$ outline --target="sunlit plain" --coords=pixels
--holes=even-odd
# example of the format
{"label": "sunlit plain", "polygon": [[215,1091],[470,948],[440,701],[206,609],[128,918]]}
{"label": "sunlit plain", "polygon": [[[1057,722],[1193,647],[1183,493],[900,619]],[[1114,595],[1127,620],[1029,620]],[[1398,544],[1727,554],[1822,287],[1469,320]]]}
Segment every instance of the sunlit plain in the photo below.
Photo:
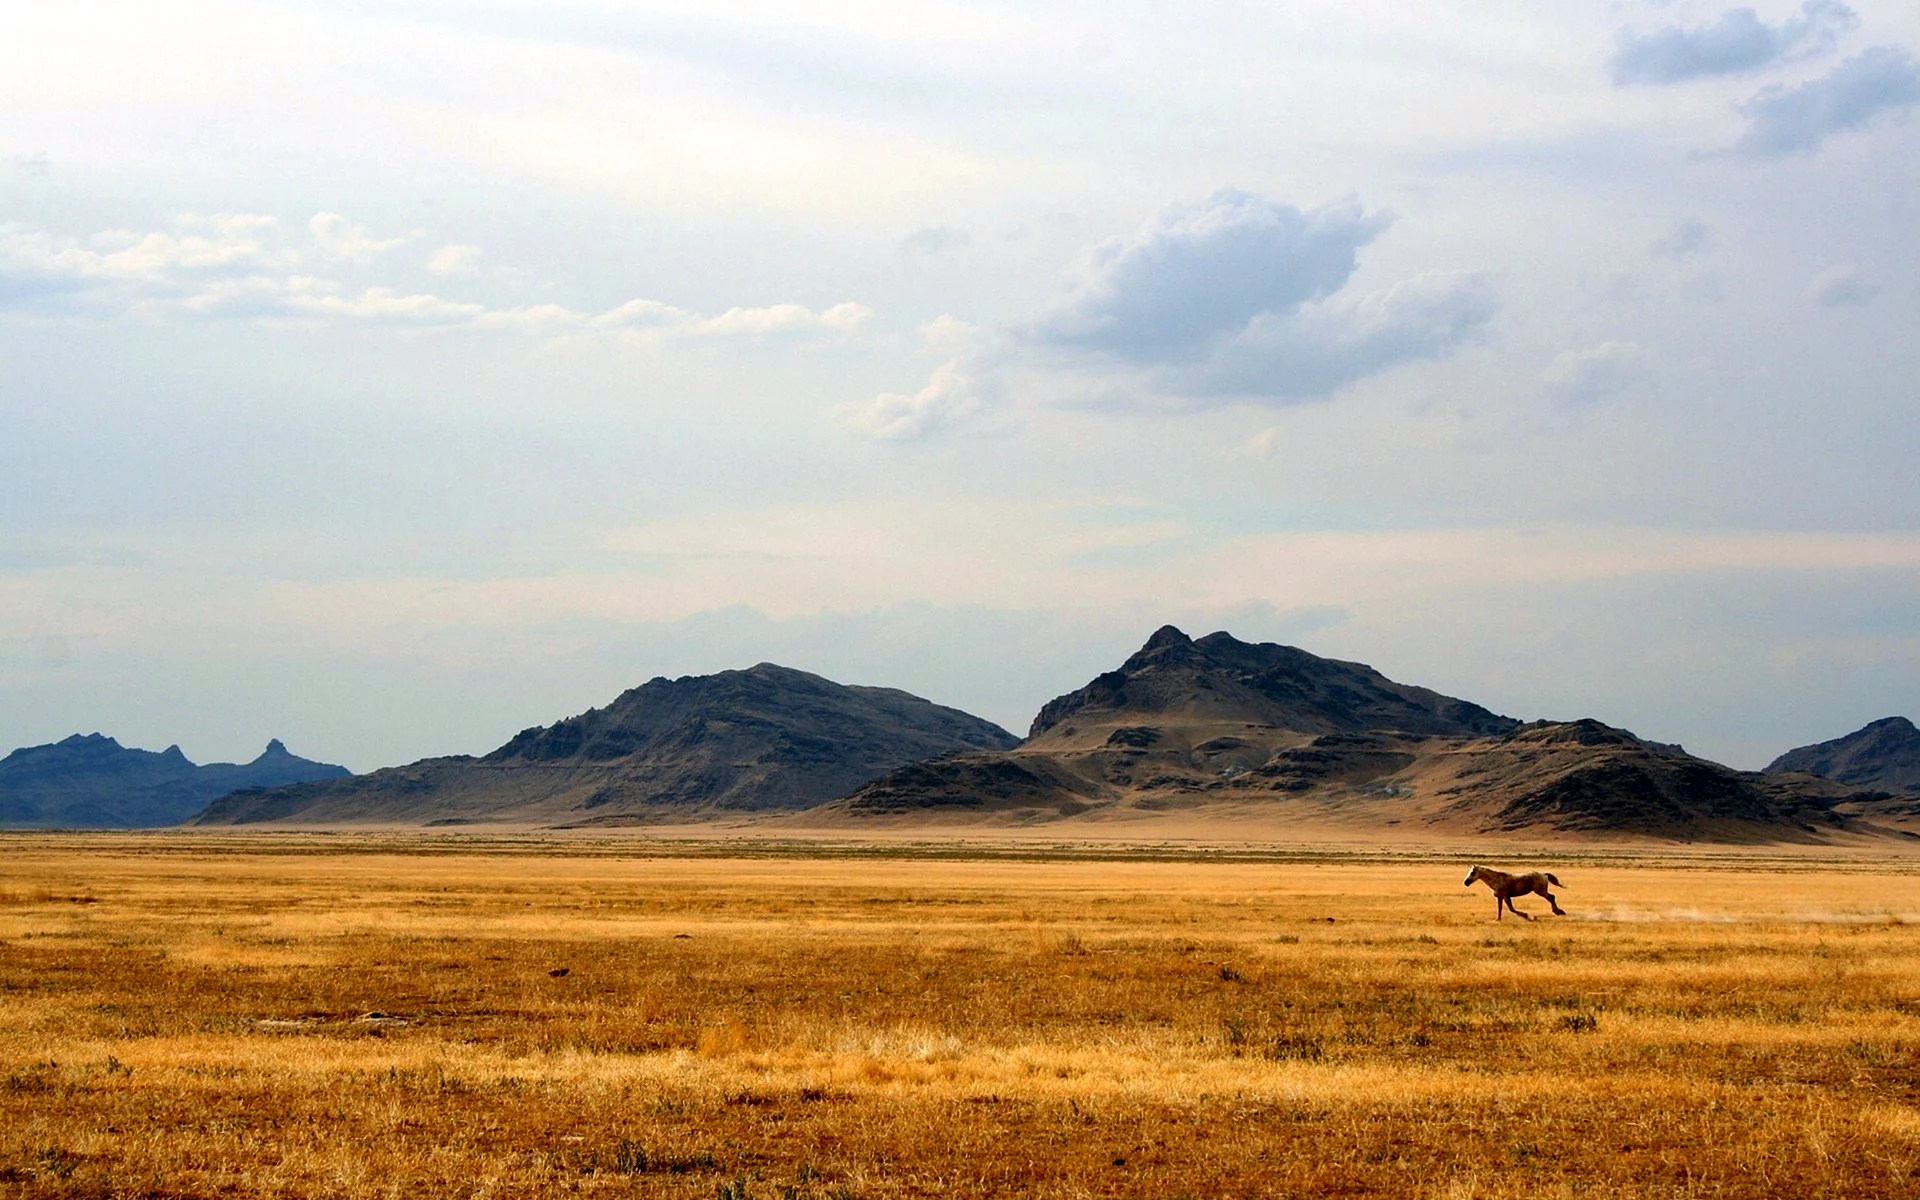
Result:
{"label": "sunlit plain", "polygon": [[0,860],[0,1189],[30,1196],[503,1196],[589,1193],[719,1197],[1399,1195],[1911,1195],[1920,1179],[1920,864],[1891,854],[1559,850],[1549,859],[1568,918],[1499,921],[1456,848],[1253,848],[718,842],[168,834],[7,837]]}

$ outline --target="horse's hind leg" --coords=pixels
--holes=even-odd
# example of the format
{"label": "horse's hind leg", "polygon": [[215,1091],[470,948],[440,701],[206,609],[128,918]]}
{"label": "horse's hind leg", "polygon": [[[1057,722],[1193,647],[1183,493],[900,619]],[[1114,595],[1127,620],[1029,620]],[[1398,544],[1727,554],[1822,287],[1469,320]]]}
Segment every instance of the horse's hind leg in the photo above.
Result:
{"label": "horse's hind leg", "polygon": [[1549,902],[1551,908],[1554,915],[1567,915],[1564,911],[1557,903],[1557,899],[1552,893],[1542,889],[1541,893]]}

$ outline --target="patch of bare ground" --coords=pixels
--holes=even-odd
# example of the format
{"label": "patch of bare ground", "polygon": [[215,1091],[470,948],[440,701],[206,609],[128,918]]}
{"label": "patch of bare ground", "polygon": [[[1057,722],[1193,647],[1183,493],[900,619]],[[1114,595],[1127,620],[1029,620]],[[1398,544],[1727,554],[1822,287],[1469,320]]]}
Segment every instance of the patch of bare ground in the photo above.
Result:
{"label": "patch of bare ground", "polygon": [[0,1193],[34,1196],[517,1196],[587,1194],[746,1198],[957,1196],[1912,1196],[1920,1176],[1920,860],[1862,853],[1555,851],[1567,919],[1495,922],[1486,890],[1461,888],[1462,847],[1151,846],[459,838],[387,834],[358,837],[17,837],[0,857]]}

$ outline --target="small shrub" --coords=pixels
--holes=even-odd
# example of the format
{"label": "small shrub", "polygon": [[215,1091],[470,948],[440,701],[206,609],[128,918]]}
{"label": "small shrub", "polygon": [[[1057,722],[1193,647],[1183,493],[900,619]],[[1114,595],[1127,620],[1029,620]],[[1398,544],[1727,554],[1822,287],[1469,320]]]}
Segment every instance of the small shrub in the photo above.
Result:
{"label": "small shrub", "polygon": [[1280,1034],[1269,1039],[1264,1048],[1264,1056],[1270,1059],[1317,1062],[1326,1058],[1322,1039],[1314,1035]]}
{"label": "small shrub", "polygon": [[1556,1023],[1556,1028],[1571,1033],[1595,1032],[1598,1027],[1597,1017],[1589,1013],[1581,1013],[1560,1018]]}
{"label": "small shrub", "polygon": [[630,1139],[622,1139],[614,1151],[614,1168],[617,1173],[626,1174],[639,1174],[647,1171],[650,1163],[650,1156],[647,1148],[643,1143]]}

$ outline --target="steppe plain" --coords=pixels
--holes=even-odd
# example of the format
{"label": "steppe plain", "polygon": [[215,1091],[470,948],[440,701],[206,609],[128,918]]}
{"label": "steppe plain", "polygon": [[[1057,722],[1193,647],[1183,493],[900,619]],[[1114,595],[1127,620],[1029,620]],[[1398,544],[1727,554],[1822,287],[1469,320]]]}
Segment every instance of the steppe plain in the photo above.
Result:
{"label": "steppe plain", "polygon": [[[860,840],[848,835],[185,832],[0,836],[0,1192],[26,1196],[516,1196],[587,1194],[719,1198],[962,1196],[1910,1196],[1920,1189],[1920,855],[1885,842],[1789,848],[1156,838],[1136,828],[1106,840],[1050,840],[1044,830]],[[1491,895],[1460,880],[1474,861],[1553,868],[1569,917],[1495,922]]]}

